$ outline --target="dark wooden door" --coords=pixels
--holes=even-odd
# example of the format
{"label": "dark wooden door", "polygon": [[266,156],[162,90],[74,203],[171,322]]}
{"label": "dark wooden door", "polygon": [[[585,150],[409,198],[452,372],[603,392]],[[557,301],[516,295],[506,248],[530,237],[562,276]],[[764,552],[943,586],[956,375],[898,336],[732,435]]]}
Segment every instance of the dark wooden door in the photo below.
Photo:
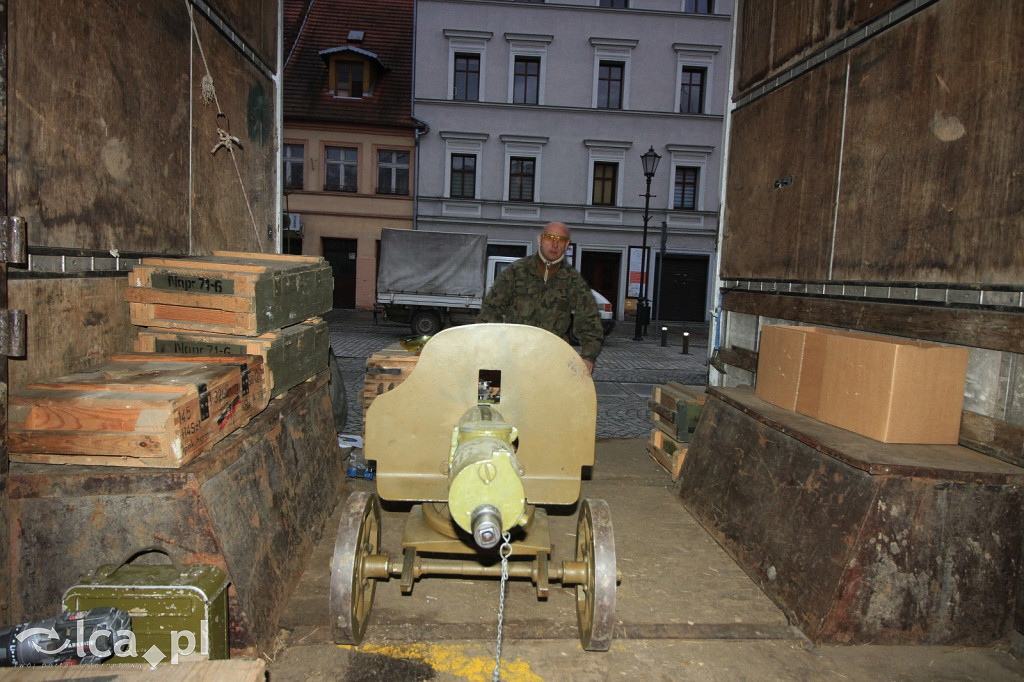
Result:
{"label": "dark wooden door", "polygon": [[707,296],[709,269],[709,256],[691,256],[666,254],[660,284],[660,291],[656,292],[656,304],[659,319],[663,321],[693,321],[702,322],[707,319]]}
{"label": "dark wooden door", "polygon": [[355,309],[357,250],[357,240],[353,239],[326,238],[322,239],[323,256],[331,266],[334,280],[334,289],[333,308]]}

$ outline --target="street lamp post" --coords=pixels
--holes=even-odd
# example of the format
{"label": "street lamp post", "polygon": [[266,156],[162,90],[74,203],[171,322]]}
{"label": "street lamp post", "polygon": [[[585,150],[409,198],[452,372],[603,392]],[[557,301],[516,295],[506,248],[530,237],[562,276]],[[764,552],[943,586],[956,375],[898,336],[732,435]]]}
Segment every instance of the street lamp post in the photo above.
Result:
{"label": "street lamp post", "polygon": [[643,231],[641,255],[640,292],[637,305],[634,341],[641,341],[649,312],[649,307],[647,301],[647,278],[646,268],[647,256],[646,249],[648,226],[650,217],[649,212],[651,195],[650,190],[652,180],[656,172],[661,156],[654,151],[653,146],[641,156],[644,175],[646,180],[645,205],[643,219]]}

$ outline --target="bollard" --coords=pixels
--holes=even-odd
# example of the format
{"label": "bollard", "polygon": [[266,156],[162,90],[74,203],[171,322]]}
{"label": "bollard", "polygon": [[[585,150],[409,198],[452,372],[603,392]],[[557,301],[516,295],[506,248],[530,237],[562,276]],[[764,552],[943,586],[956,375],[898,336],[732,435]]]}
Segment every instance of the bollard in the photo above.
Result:
{"label": "bollard", "polygon": [[665,348],[668,344],[668,328],[664,326],[661,329],[661,346]]}
{"label": "bollard", "polygon": [[689,354],[689,333],[684,331],[683,336],[683,342],[681,354]]}

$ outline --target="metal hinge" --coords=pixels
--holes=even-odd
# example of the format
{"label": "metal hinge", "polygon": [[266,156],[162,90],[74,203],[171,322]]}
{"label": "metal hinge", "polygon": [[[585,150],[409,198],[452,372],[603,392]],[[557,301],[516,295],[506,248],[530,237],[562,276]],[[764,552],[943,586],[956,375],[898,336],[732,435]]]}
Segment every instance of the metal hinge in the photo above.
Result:
{"label": "metal hinge", "polygon": [[11,263],[25,263],[27,250],[26,245],[26,220],[19,216],[1,216],[0,221],[0,262]]}
{"label": "metal hinge", "polygon": [[24,311],[16,310],[0,309],[0,356],[11,357],[22,357],[26,355],[26,316]]}

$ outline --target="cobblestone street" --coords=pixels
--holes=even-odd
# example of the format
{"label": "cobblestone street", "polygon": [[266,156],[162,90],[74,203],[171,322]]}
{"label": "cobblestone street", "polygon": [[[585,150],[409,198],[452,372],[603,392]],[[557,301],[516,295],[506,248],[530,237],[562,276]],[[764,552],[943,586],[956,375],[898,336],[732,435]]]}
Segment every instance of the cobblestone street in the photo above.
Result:
{"label": "cobblestone street", "polygon": [[[652,426],[647,405],[653,386],[671,381],[689,385],[705,385],[707,373],[708,325],[695,323],[668,323],[667,346],[661,346],[661,327],[651,326],[649,334],[641,342],[633,341],[635,327],[631,321],[620,321],[613,332],[606,338],[604,348],[595,367],[594,378],[598,401],[597,438],[648,438]],[[411,334],[408,326],[385,322],[375,324],[371,313],[364,311],[336,310],[327,316],[330,325],[332,346],[344,377],[349,408],[345,433],[361,436],[363,428],[361,405],[366,359],[372,354]],[[688,334],[688,353],[683,353],[684,332]]]}

